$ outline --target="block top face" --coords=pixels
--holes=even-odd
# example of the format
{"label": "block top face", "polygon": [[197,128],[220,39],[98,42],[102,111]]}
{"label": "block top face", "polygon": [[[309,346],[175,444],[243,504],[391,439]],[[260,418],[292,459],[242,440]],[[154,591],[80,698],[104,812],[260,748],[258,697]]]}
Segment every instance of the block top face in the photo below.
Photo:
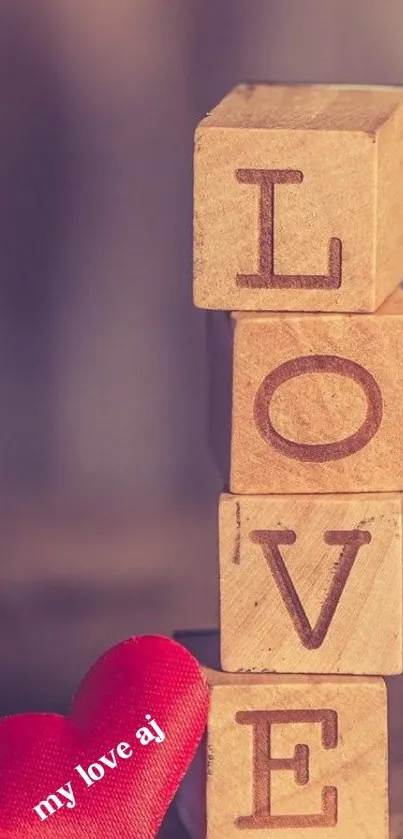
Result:
{"label": "block top face", "polygon": [[381,87],[334,85],[276,85],[259,84],[255,85],[239,85],[230,93],[201,121],[199,128],[221,128],[283,130],[289,131],[300,130],[362,132],[374,135],[384,123],[388,121],[397,108],[402,107],[403,89],[398,87]]}
{"label": "block top face", "polygon": [[260,85],[238,87],[198,125],[195,140],[194,239],[194,301],[197,307],[233,311],[285,311],[374,312],[396,287],[402,276],[403,246],[403,88],[355,88],[331,86],[291,86]]}

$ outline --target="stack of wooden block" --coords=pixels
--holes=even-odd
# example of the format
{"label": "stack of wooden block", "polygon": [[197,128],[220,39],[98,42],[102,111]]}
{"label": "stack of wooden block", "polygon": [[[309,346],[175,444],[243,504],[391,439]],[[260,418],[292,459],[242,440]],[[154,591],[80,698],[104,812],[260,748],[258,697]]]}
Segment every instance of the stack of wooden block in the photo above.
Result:
{"label": "stack of wooden block", "polygon": [[285,839],[388,839],[387,699],[384,676],[402,673],[402,538],[403,440],[401,413],[403,390],[403,293],[398,284],[403,274],[403,90],[330,86],[239,86],[202,121],[196,132],[195,173],[195,302],[198,307],[231,312],[225,324],[232,357],[232,419],[228,492],[219,501],[221,672],[209,670],[211,705],[208,729],[207,839],[265,838],[278,835]]}

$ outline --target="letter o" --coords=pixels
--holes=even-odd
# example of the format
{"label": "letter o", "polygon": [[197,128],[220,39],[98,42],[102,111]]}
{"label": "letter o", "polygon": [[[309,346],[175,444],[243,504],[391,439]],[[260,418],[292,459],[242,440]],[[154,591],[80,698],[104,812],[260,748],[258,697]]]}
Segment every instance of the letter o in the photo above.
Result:
{"label": "letter o", "polygon": [[[256,394],[254,402],[254,419],[260,435],[278,451],[287,457],[302,461],[323,462],[342,459],[355,453],[366,445],[374,436],[380,427],[383,409],[382,396],[379,386],[373,377],[364,367],[349,359],[330,355],[312,355],[295,358],[280,365],[265,377]],[[278,433],[271,422],[269,414],[270,404],[274,393],[280,385],[292,378],[306,374],[318,372],[334,373],[351,379],[361,386],[367,400],[367,410],[365,420],[356,432],[340,441],[322,444],[302,444],[289,440]]]}
{"label": "letter o", "polygon": [[[104,777],[105,773],[105,771],[101,765],[97,763],[94,763],[89,767],[87,771],[88,775],[92,778],[93,781],[98,781]],[[95,773],[95,769],[97,770]]]}

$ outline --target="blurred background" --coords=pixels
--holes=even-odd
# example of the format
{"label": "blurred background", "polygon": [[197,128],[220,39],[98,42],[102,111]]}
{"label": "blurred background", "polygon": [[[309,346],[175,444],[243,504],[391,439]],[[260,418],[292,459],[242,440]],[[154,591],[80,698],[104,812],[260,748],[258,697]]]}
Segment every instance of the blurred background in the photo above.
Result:
{"label": "blurred background", "polygon": [[192,136],[196,123],[232,86],[243,81],[300,81],[403,84],[403,7],[399,0],[326,0],[210,0],[62,0],[4,0],[0,5],[0,610],[1,713],[63,708],[87,668],[107,647],[132,634],[217,625],[216,506],[220,483],[209,453],[206,430],[207,386],[204,313],[191,307]]}

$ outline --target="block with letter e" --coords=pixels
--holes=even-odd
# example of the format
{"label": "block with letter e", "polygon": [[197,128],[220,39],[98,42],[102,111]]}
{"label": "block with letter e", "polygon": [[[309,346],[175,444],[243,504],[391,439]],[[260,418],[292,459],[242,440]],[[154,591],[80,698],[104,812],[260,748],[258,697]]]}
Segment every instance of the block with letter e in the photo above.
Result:
{"label": "block with letter e", "polygon": [[229,490],[234,493],[245,494],[274,493],[278,494],[401,491],[403,487],[403,436],[401,432],[401,404],[397,394],[403,392],[403,292],[400,288],[374,313],[369,315],[347,314],[238,313],[233,316],[233,386],[231,456]]}
{"label": "block with letter e", "polygon": [[224,310],[373,312],[394,289],[402,275],[403,223],[403,88],[356,87],[329,85],[242,85],[235,89],[199,124],[195,139],[194,300],[198,307]]}
{"label": "block with letter e", "polygon": [[388,839],[387,746],[386,690],[382,679],[346,677],[234,675],[206,672],[211,684],[211,701],[207,740],[208,763],[206,808],[207,816],[206,839],[214,839],[281,835],[282,839],[300,839],[305,835],[311,839]]}
{"label": "block with letter e", "polygon": [[[204,665],[212,698],[207,734],[177,796],[178,811],[191,839],[213,839],[217,836],[241,839],[264,837],[286,837],[290,839],[345,839],[383,839],[387,838],[386,743],[387,722],[385,689],[382,679],[332,676],[272,676],[252,674],[220,674],[219,635],[217,631],[177,632],[175,638],[190,650]],[[401,730],[401,696],[396,679],[388,680],[389,696],[389,741],[392,746],[389,763],[390,805],[390,839],[401,839],[402,817],[402,770],[399,734]],[[250,827],[238,818],[252,816],[260,799],[260,814],[323,816],[324,788],[337,789],[337,821],[334,825],[287,828],[283,826],[268,828]],[[274,722],[274,714],[289,711],[302,714],[302,721],[282,721],[279,714]],[[329,822],[336,795],[327,790]],[[261,781],[255,785],[254,751],[255,747]],[[297,778],[306,781],[306,760],[309,767],[309,781],[298,785]],[[305,714],[307,710],[316,715],[309,723]],[[331,748],[336,739],[335,713],[337,717],[337,747]],[[209,784],[206,808],[206,778]],[[259,716],[247,716],[256,711],[261,711]]]}

